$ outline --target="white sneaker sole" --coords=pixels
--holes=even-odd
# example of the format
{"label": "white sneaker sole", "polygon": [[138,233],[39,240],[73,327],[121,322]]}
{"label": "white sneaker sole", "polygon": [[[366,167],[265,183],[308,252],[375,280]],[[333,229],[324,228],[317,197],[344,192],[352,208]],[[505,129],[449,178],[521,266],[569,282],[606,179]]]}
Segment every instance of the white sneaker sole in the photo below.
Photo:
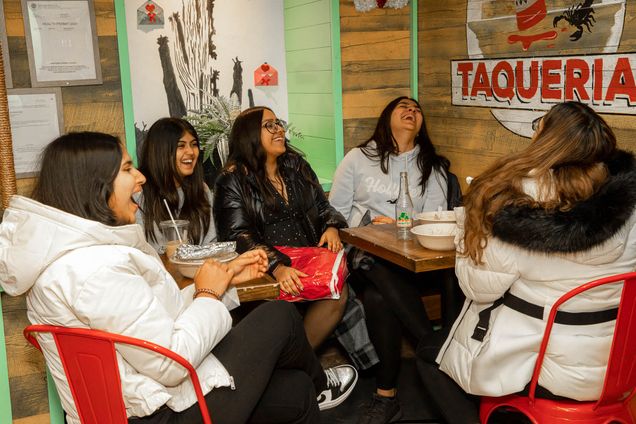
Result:
{"label": "white sneaker sole", "polygon": [[336,399],[329,402],[325,402],[319,405],[319,410],[321,411],[331,409],[336,407],[345,401],[349,396],[355,387],[357,383],[358,377],[358,373],[356,372],[353,382],[349,387],[346,392],[345,392],[340,396]]}

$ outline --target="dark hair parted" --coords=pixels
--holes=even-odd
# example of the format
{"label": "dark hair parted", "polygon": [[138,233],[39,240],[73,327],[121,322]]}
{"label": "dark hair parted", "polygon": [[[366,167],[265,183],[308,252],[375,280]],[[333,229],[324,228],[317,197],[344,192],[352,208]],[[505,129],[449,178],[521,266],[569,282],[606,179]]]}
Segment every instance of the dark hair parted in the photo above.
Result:
{"label": "dark hair parted", "polygon": [[[256,184],[263,197],[264,204],[268,207],[275,207],[275,189],[268,181],[265,167],[267,156],[261,142],[261,132],[264,109],[273,112],[270,108],[259,106],[246,109],[235,120],[229,136],[229,154],[226,169],[253,175]],[[283,167],[283,163],[293,157],[302,157],[301,153],[290,145],[288,139],[285,137],[285,152],[276,159],[279,172]],[[315,184],[311,175],[306,175],[307,167],[301,167],[301,176],[309,182]]]}
{"label": "dark hair parted", "polygon": [[198,243],[205,236],[211,223],[210,216],[211,206],[205,194],[205,185],[202,164],[203,155],[200,154],[192,175],[183,178],[178,172],[176,162],[176,156],[179,140],[187,133],[193,136],[198,143],[199,139],[195,129],[188,121],[178,118],[162,118],[155,122],[150,128],[145,139],[140,156],[140,170],[146,178],[146,183],[143,188],[143,206],[144,230],[147,238],[156,242],[153,223],[157,224],[162,221],[170,218],[163,202],[164,198],[173,212],[178,210],[179,202],[178,187],[183,188],[184,202],[178,218],[189,220],[189,232],[193,243]]}
{"label": "dark hair parted", "polygon": [[57,138],[45,148],[40,158],[41,166],[40,175],[32,193],[33,198],[42,203],[83,218],[89,219],[111,226],[119,224],[108,203],[113,191],[113,183],[119,171],[123,154],[120,140],[116,137],[106,134],[94,132],[78,132],[66,134]]}
{"label": "dark hair parted", "polygon": [[[391,116],[394,110],[402,100],[408,100],[412,101],[421,109],[420,103],[416,100],[407,96],[400,96],[391,101],[384,109],[381,113],[372,136],[367,140],[358,146],[361,150],[369,159],[378,160],[383,173],[387,174],[389,158],[391,154],[398,155],[398,150],[397,143],[392,133],[391,126]],[[420,147],[417,159],[418,167],[422,174],[420,182],[422,195],[424,194],[427,181],[431,174],[433,168],[439,172],[445,180],[450,167],[450,161],[443,156],[437,154],[435,149],[428,135],[423,114],[422,117],[422,125],[415,138],[415,144]],[[375,142],[375,149],[370,144],[371,142]]]}
{"label": "dark hair parted", "polygon": [[[473,181],[465,198],[466,213],[464,239],[464,254],[468,256],[477,264],[481,263],[483,251],[491,234],[495,215],[506,206],[526,206],[552,211],[569,211],[579,202],[592,196],[608,178],[608,169],[604,162],[616,152],[616,139],[612,130],[602,117],[587,105],[578,102],[570,101],[555,105],[541,120],[541,124],[527,148],[498,159]],[[544,195],[536,199],[524,192],[523,182],[526,178],[533,178]]]}

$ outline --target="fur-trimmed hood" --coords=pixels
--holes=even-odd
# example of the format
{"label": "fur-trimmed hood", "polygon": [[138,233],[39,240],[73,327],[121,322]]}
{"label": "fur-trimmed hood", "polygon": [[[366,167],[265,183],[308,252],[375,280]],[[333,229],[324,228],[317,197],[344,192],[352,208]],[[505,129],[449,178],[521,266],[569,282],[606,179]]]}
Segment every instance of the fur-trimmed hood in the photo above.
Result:
{"label": "fur-trimmed hood", "polygon": [[[621,239],[619,233],[632,216],[636,203],[636,161],[632,153],[620,150],[606,163],[611,174],[608,180],[593,196],[579,203],[569,211],[547,211],[541,208],[521,207],[506,207],[495,215],[493,225],[493,236],[503,241],[531,251],[549,253],[576,253],[585,251],[601,245],[614,237]],[[620,244],[625,240],[617,240]]]}

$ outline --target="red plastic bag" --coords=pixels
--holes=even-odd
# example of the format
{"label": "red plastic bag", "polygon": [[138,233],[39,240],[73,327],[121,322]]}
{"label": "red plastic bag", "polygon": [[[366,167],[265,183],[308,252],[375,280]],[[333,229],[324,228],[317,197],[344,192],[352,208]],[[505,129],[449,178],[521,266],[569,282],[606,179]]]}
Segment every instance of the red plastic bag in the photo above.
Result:
{"label": "red plastic bag", "polygon": [[285,292],[281,290],[278,299],[290,302],[326,299],[339,299],[345,280],[348,275],[346,256],[344,249],[337,253],[333,253],[326,248],[318,247],[297,247],[275,246],[280,251],[291,258],[291,267],[298,269],[309,276],[300,278],[304,287],[303,291],[297,296]]}

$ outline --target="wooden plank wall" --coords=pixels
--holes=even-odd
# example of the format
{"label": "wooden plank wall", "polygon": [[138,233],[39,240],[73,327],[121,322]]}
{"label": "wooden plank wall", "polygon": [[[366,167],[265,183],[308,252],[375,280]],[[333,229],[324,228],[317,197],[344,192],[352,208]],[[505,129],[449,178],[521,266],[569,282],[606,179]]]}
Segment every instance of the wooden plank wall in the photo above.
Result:
{"label": "wooden plank wall", "polygon": [[[465,176],[476,176],[497,158],[524,148],[530,143],[530,139],[515,135],[497,122],[488,108],[451,106],[451,60],[468,58],[466,36],[467,0],[418,0],[419,85],[419,99],[422,104],[430,135],[439,152],[445,155],[451,160],[453,172],[457,174],[465,188]],[[636,152],[636,140],[633,136],[633,131],[636,127],[636,116],[607,114],[603,116],[616,132],[620,147]],[[636,52],[636,0],[627,0],[627,4],[623,30],[618,52]],[[502,22],[514,15],[514,5],[493,0],[482,0],[481,5],[486,16],[502,18]],[[511,57],[510,48],[500,45],[495,48],[493,44],[502,42],[494,30],[483,43],[484,51],[498,51],[500,56]],[[590,37],[586,49],[578,48],[575,52],[571,48],[562,54],[578,54],[603,53],[601,48],[586,31],[583,37]],[[531,55],[544,56],[557,54],[554,50],[534,51]],[[561,6],[568,6],[571,2],[561,2]],[[488,54],[489,59],[498,55]]]}
{"label": "wooden plank wall", "polygon": [[[114,6],[113,0],[94,0],[103,81],[103,85],[89,86],[63,87],[62,92],[64,112],[64,128],[66,132],[88,130],[110,133],[125,139],[117,42]],[[27,326],[25,296],[12,298],[2,293],[2,301],[7,350],[12,408],[14,423],[24,424],[49,423],[47,392],[42,355],[28,344],[22,335],[23,328]],[[4,7],[14,88],[29,88],[30,84],[26,46],[20,0],[4,0]],[[29,194],[35,180],[31,179],[18,180],[18,191],[22,194]]]}
{"label": "wooden plank wall", "polygon": [[376,125],[378,116],[389,101],[398,96],[410,94],[410,6],[399,9],[377,9],[363,13],[355,10],[354,3],[350,0],[340,0],[340,16],[343,106],[344,132],[344,149],[345,153],[371,136]]}

